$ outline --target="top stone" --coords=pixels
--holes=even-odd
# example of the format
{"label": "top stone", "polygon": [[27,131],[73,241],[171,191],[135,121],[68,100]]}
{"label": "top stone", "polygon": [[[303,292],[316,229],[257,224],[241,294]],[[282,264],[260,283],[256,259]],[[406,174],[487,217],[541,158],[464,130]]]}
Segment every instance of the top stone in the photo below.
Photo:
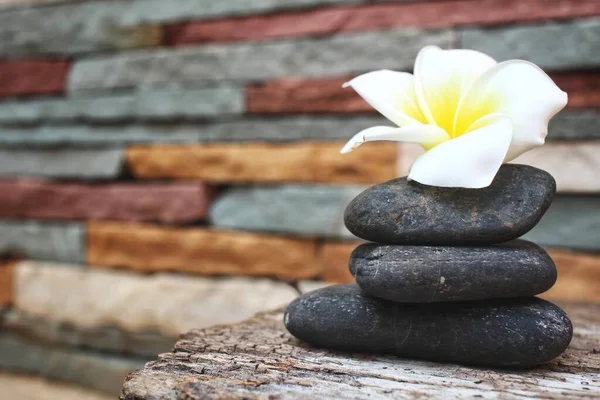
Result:
{"label": "top stone", "polygon": [[347,228],[355,235],[366,240],[383,243],[425,245],[472,245],[501,243],[520,237],[535,226],[548,208],[556,192],[556,183],[552,176],[543,170],[528,166],[507,164],[502,166],[491,185],[482,189],[446,188],[422,185],[404,177],[376,185],[364,191],[351,202],[346,209],[344,218]]}

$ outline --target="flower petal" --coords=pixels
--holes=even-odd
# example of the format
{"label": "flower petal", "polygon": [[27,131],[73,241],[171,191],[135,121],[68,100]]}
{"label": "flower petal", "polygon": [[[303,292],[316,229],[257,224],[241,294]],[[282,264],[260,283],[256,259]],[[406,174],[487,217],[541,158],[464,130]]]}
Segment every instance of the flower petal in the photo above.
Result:
{"label": "flower petal", "polygon": [[505,161],[509,161],[525,152],[543,144],[547,135],[549,120],[565,106],[568,99],[566,93],[559,89],[549,76],[534,64],[521,60],[512,60],[497,64],[478,79],[460,103],[455,122],[455,131],[462,132],[474,121],[491,112],[498,112],[510,118],[514,124],[513,139]]}
{"label": "flower petal", "polygon": [[460,49],[450,50],[443,50],[436,46],[426,46],[419,53],[415,62],[414,72],[415,76],[415,87],[418,103],[430,124],[435,124],[443,128],[453,137],[453,126],[457,107],[461,99],[477,79],[486,71],[493,67],[497,63],[494,59],[483,53],[473,50]]}
{"label": "flower petal", "polygon": [[490,185],[503,161],[511,142],[513,128],[510,119],[500,115],[495,115],[491,117],[487,116],[478,129],[441,144],[423,154],[413,163],[408,178],[423,184],[444,187],[482,188]]}
{"label": "flower petal", "polygon": [[379,141],[384,140],[408,142],[412,142],[422,144],[425,148],[430,148],[446,141],[450,139],[445,131],[438,127],[433,125],[421,125],[419,124],[397,128],[391,127],[379,126],[366,129],[355,135],[340,151],[341,154],[349,153],[364,143],[370,141]]}
{"label": "flower petal", "polygon": [[380,70],[367,73],[359,76],[344,84],[344,87],[351,87],[368,103],[384,116],[399,126],[421,123],[426,121],[417,104],[414,87],[414,77],[409,73],[386,70]]}

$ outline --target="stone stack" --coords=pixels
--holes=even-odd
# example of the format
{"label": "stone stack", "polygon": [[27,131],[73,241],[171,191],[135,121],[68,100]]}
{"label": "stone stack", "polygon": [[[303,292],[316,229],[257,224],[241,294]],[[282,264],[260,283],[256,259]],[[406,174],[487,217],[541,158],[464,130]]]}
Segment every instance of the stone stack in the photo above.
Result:
{"label": "stone stack", "polygon": [[552,288],[557,278],[556,266],[546,252],[534,243],[516,239],[534,227],[550,205],[556,190],[554,178],[543,170],[521,165],[504,165],[490,187],[475,190],[426,186],[401,178],[371,187],[356,197],[346,209],[345,224],[352,233],[371,242],[358,246],[350,257],[350,270],[357,284],[333,286],[305,294],[290,304],[285,314],[285,326],[297,338],[317,346],[356,352],[378,352],[421,359],[501,367],[526,367],[548,362],[566,350],[572,336],[572,325],[566,314],[558,306],[533,296]]}

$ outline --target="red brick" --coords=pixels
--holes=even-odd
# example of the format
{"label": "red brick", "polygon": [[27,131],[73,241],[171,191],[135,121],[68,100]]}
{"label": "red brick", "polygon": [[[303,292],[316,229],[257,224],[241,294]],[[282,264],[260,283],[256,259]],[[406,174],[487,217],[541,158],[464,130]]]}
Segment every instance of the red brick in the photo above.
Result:
{"label": "red brick", "polygon": [[40,94],[61,93],[65,91],[67,74],[69,69],[69,63],[64,60],[21,60],[19,61],[4,61],[0,62],[0,96],[4,97],[15,96],[22,96],[36,94]]}
{"label": "red brick", "polygon": [[[351,77],[345,78],[303,79],[286,79],[268,82],[247,88],[246,98],[248,113],[255,114],[304,113],[377,113],[356,92],[349,88],[343,89],[341,85]],[[600,73],[594,72],[569,72],[552,74],[551,76],[560,88],[566,91],[569,95],[568,108],[600,108]]]}
{"label": "red brick", "polygon": [[600,15],[600,2],[596,0],[581,0],[577,1],[563,0],[456,0],[452,1],[420,2],[400,4],[381,4],[362,6],[330,7],[301,12],[194,22],[170,25],[166,31],[166,42],[172,45],[182,45],[200,43],[258,40],[305,36],[323,36],[344,32],[354,32],[406,27],[440,28],[469,25],[487,25],[582,17]]}
{"label": "red brick", "polygon": [[349,78],[334,78],[303,80],[299,79],[287,79],[269,82],[263,84],[247,88],[247,107],[248,113],[260,114],[283,113],[372,113],[373,109],[358,95],[353,90],[342,88],[342,84],[347,81]]}
{"label": "red brick", "polygon": [[192,183],[146,184],[104,184],[100,185],[82,184],[61,184],[32,180],[0,180],[0,218],[36,219],[43,220],[109,220],[132,221],[157,221],[167,223],[185,223],[202,220],[206,217],[212,193],[205,185]]}
{"label": "red brick", "polygon": [[558,73],[550,75],[560,88],[569,94],[569,101],[567,107],[572,108],[600,108],[600,73],[596,72],[580,73],[582,72],[571,72],[567,73]]}

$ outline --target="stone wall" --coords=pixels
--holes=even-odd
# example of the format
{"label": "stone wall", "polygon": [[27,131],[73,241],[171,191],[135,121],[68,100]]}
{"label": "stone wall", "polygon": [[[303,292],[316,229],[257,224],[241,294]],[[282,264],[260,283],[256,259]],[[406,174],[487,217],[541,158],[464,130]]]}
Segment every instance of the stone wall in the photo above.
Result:
{"label": "stone wall", "polygon": [[243,319],[258,311],[286,304],[300,292],[331,282],[348,282],[347,258],[358,242],[344,227],[342,217],[346,204],[366,186],[404,174],[421,149],[412,145],[372,144],[343,157],[337,153],[343,142],[359,130],[385,121],[351,90],[340,87],[347,78],[374,69],[410,70],[419,48],[430,43],[445,48],[465,47],[485,51],[499,60],[523,58],[541,65],[570,97],[568,108],[552,121],[547,145],[523,156],[519,161],[546,169],[556,177],[559,194],[547,215],[527,237],[550,249],[562,277],[546,297],[600,302],[600,29],[599,0],[221,0],[1,0],[0,13],[0,370],[74,383],[115,396],[126,373],[170,348],[178,334],[186,330]]}

